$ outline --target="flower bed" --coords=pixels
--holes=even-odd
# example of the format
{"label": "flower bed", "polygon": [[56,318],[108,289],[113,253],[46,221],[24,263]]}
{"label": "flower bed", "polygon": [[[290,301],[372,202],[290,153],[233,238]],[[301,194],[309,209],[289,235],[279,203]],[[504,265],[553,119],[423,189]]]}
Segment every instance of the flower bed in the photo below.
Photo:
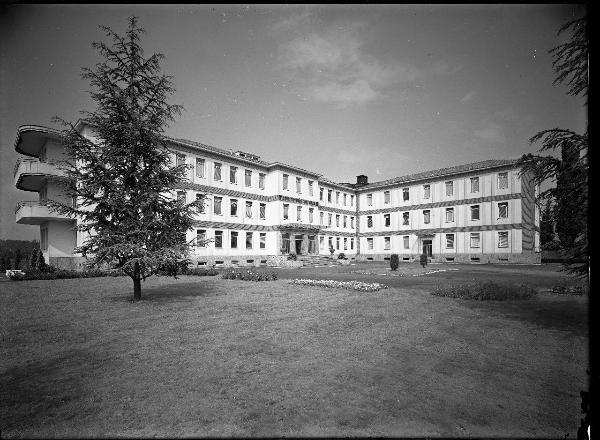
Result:
{"label": "flower bed", "polygon": [[537,293],[535,289],[527,285],[518,285],[500,282],[485,281],[487,282],[470,283],[466,284],[437,286],[431,293],[432,295],[444,297],[467,299],[480,301],[491,300],[495,301],[512,300],[521,300],[533,298]]}
{"label": "flower bed", "polygon": [[277,273],[270,271],[264,271],[242,270],[236,270],[230,269],[223,272],[222,277],[224,279],[235,279],[247,281],[272,281],[277,280]]}
{"label": "flower bed", "polygon": [[291,284],[330,288],[342,288],[361,291],[376,291],[387,288],[387,286],[379,283],[368,283],[357,281],[346,281],[324,280],[300,279],[295,279],[290,282]]}

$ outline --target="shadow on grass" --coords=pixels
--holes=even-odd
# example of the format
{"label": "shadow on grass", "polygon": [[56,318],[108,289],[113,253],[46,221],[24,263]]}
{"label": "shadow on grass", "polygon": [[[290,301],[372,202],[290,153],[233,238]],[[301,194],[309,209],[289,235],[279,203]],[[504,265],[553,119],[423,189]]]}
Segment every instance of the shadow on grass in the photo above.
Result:
{"label": "shadow on grass", "polygon": [[0,377],[0,425],[5,433],[15,431],[32,428],[49,416],[58,412],[60,408],[85,397],[86,392],[80,380],[81,374],[69,374],[67,380],[62,376],[67,364],[79,368],[90,362],[90,353],[84,350],[73,350],[60,356],[43,361],[30,362],[26,365],[13,367],[4,371]]}
{"label": "shadow on grass", "polygon": [[[192,283],[173,284],[146,288],[142,285],[142,301],[160,303],[180,301],[188,301],[198,297],[210,297],[228,294],[226,290],[215,286],[208,286],[203,283],[192,282]],[[107,297],[108,300],[116,302],[132,302],[133,298],[133,289],[129,291]]]}

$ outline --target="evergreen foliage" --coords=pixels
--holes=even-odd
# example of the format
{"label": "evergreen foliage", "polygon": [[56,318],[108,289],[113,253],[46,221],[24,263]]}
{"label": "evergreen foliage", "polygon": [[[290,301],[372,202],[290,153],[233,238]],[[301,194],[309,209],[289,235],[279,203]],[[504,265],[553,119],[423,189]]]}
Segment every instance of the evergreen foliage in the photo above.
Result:
{"label": "evergreen foliage", "polygon": [[390,267],[392,271],[396,271],[398,269],[399,265],[399,258],[398,254],[391,254],[390,259]]}
{"label": "evergreen foliage", "polygon": [[193,226],[193,214],[198,202],[188,204],[173,197],[173,190],[180,187],[187,172],[187,165],[173,166],[174,154],[164,134],[166,128],[182,110],[182,106],[169,104],[167,100],[175,91],[170,77],[160,73],[160,63],[164,57],[161,53],[145,57],[139,38],[146,31],[138,26],[136,17],[131,17],[125,36],[120,36],[108,27],[101,26],[112,45],[97,41],[92,45],[99,53],[102,59],[94,68],[83,68],[82,77],[91,83],[90,96],[97,106],[94,112],[81,112],[95,139],[91,140],[81,134],[75,124],[56,118],[63,126],[64,145],[71,159],[63,165],[74,184],[66,189],[69,199],[77,196],[77,205],[72,205],[50,202],[52,208],[78,219],[77,229],[85,233],[86,241],[75,250],[88,258],[88,266],[96,268],[111,267],[122,271],[132,278],[134,286],[134,300],[141,300],[141,281],[154,274],[162,267],[174,264],[186,258],[191,243],[186,242],[186,232]]}

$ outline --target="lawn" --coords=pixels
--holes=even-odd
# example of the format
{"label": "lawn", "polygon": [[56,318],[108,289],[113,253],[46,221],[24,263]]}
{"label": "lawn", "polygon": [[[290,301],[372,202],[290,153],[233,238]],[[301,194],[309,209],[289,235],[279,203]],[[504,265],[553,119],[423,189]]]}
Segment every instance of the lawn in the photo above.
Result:
{"label": "lawn", "polygon": [[[2,348],[0,354],[0,422],[2,437],[171,436],[513,436],[574,437],[581,417],[579,391],[587,388],[587,297],[559,296],[541,292],[536,299],[512,302],[477,302],[430,296],[430,287],[441,283],[478,279],[528,280],[543,289],[563,276],[544,266],[524,267],[447,266],[456,270],[409,277],[420,270],[411,267],[406,276],[378,275],[386,266],[360,265],[346,267],[278,270],[282,278],[350,279],[381,282],[391,288],[370,293],[289,285],[289,279],[258,283],[208,277],[152,278],[143,285],[144,302],[129,303],[132,287],[129,278],[108,278],[13,282],[0,282]],[[426,271],[447,267],[430,265]]]}

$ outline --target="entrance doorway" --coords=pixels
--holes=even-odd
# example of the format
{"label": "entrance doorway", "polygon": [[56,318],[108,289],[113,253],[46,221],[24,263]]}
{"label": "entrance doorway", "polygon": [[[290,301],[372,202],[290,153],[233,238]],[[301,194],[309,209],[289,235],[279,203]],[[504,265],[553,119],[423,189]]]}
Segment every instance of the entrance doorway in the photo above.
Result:
{"label": "entrance doorway", "polygon": [[422,240],[423,248],[422,246],[423,253],[427,255],[428,259],[432,257],[432,240]]}
{"label": "entrance doorway", "polygon": [[302,246],[303,236],[301,235],[295,235],[295,246],[296,254],[301,255],[302,253]]}

